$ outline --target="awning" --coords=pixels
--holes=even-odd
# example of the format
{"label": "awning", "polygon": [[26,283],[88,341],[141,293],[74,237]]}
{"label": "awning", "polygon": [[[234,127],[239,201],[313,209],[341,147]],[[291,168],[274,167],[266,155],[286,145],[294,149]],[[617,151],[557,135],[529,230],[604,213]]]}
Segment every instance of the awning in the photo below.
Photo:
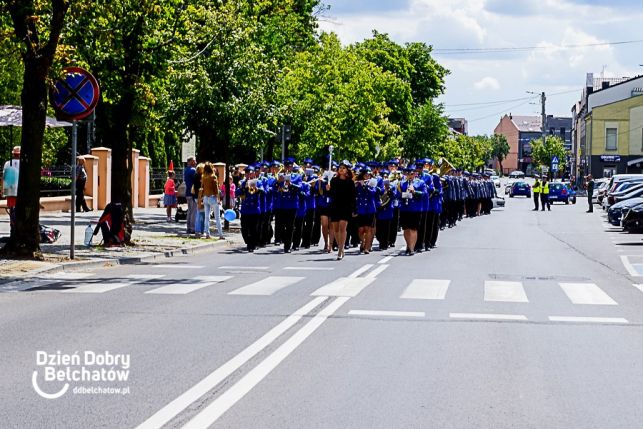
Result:
{"label": "awning", "polygon": [[640,163],[643,163],[643,157],[635,159],[634,160],[628,161],[627,165],[630,166]]}
{"label": "awning", "polygon": [[[0,108],[0,127],[6,126],[13,127],[22,127],[22,107],[13,105],[2,105]],[[51,117],[46,117],[46,128],[67,127],[72,126],[71,122],[59,121]]]}

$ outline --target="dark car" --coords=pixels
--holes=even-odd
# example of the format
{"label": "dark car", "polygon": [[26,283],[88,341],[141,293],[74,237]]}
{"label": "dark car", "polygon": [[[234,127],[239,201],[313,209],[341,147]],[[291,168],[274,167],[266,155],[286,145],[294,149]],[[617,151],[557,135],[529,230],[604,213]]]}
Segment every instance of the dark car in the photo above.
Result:
{"label": "dark car", "polygon": [[560,183],[550,183],[549,188],[549,200],[551,203],[556,202],[563,202],[568,205],[570,201],[574,204],[576,203],[576,192],[566,183]]}
{"label": "dark car", "polygon": [[643,204],[638,204],[623,212],[621,223],[622,226],[625,230],[630,232],[639,231],[643,228]]}
{"label": "dark car", "polygon": [[643,203],[643,198],[639,197],[622,201],[611,206],[608,210],[608,219],[609,223],[615,226],[621,226],[621,216],[625,213],[631,208],[635,206]]}
{"label": "dark car", "polygon": [[509,195],[512,199],[514,196],[521,195],[525,196],[528,198],[532,197],[531,196],[531,189],[530,185],[525,182],[519,182],[521,181],[513,183],[510,189]]}

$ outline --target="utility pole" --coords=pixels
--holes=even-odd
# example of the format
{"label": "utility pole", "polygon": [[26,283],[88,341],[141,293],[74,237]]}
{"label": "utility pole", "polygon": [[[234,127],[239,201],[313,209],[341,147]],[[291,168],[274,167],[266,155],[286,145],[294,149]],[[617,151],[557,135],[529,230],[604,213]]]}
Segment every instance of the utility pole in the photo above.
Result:
{"label": "utility pole", "polygon": [[[541,92],[541,105],[542,125],[541,129],[543,142],[543,147],[546,147],[546,96],[545,92]],[[551,170],[550,172],[550,178],[551,176]]]}

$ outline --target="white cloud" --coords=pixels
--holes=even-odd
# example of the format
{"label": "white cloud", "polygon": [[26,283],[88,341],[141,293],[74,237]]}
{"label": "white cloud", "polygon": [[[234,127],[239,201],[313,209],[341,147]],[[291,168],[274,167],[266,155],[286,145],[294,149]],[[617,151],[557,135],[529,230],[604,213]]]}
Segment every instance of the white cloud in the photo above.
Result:
{"label": "white cloud", "polygon": [[474,84],[474,87],[478,90],[491,90],[495,91],[500,89],[500,84],[498,80],[492,77],[488,76],[483,78]]}
{"label": "white cloud", "polygon": [[[640,39],[640,23],[643,19],[643,7],[624,7],[629,0],[525,0],[520,2],[505,0],[409,0],[396,10],[381,11],[365,8],[363,13],[354,10],[351,14],[335,16],[335,23],[321,22],[321,30],[336,31],[344,44],[352,43],[370,37],[372,29],[387,33],[399,43],[421,41],[433,46],[435,59],[451,71],[446,82],[446,94],[439,99],[446,105],[446,112],[469,118],[471,133],[491,133],[502,113],[509,113],[529,115],[538,114],[539,108],[526,102],[506,103],[464,108],[449,105],[516,99],[526,97],[525,91],[547,92],[547,113],[569,117],[571,107],[578,98],[588,72],[600,75],[603,70],[606,76],[632,76],[643,73],[641,51],[643,43],[606,46],[586,46],[594,44]],[[487,53],[469,53],[465,55],[448,55],[438,51],[445,48],[511,48],[528,46],[539,48],[530,50]],[[581,48],[563,48],[569,45],[587,45]],[[327,3],[339,3],[347,0],[326,0]],[[622,7],[611,5],[615,1]],[[559,95],[553,93],[571,92]]]}

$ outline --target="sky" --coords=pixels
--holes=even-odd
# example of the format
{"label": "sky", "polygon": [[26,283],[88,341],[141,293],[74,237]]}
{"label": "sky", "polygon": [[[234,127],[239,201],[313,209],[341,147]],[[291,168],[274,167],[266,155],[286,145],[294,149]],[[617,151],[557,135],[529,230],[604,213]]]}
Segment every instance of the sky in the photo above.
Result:
{"label": "sky", "polygon": [[[643,1],[639,0],[322,0],[330,9],[321,16],[320,31],[335,32],[345,46],[372,36],[372,30],[387,34],[398,43],[423,42],[433,47],[435,59],[452,73],[446,78],[446,93],[437,100],[444,105],[446,114],[451,117],[465,117],[469,122],[469,135],[491,134],[503,114],[534,116],[540,115],[540,92],[547,93],[546,112],[556,116],[571,117],[571,108],[580,97],[589,71],[596,77],[632,77],[643,74]],[[613,44],[632,41],[636,43]]]}

